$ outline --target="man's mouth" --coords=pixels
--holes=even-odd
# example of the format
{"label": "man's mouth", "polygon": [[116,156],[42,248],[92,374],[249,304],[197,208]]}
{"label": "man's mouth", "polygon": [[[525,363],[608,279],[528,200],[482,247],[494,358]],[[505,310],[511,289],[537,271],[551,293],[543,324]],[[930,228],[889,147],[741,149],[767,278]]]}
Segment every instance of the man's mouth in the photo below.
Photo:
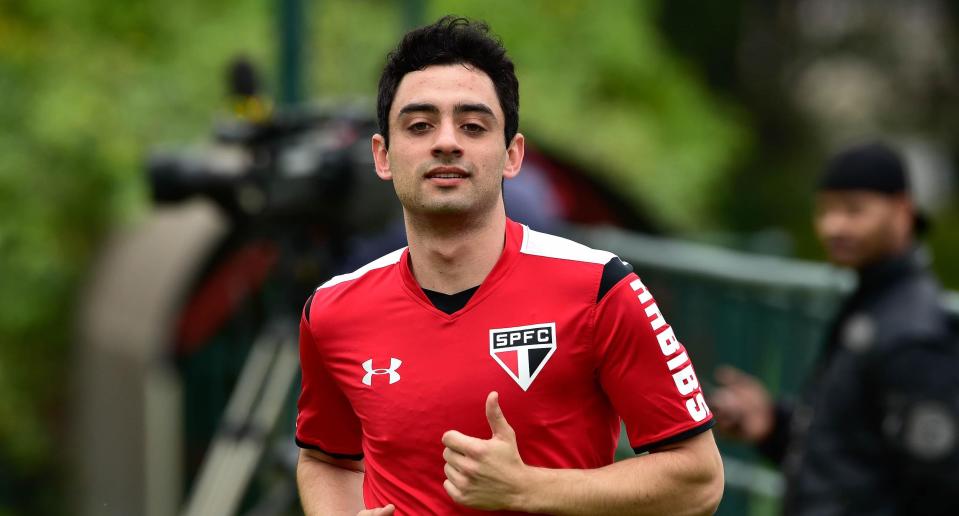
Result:
{"label": "man's mouth", "polygon": [[851,250],[855,248],[854,242],[848,239],[844,238],[832,238],[827,241],[827,248],[842,251],[846,251]]}
{"label": "man's mouth", "polygon": [[828,254],[831,261],[846,265],[850,264],[851,260],[855,260],[859,252],[855,242],[844,238],[835,238],[827,241],[825,246]]}
{"label": "man's mouth", "polygon": [[464,170],[457,167],[452,167],[444,166],[442,167],[437,167],[429,171],[424,175],[428,179],[460,179],[469,177],[470,174]]}

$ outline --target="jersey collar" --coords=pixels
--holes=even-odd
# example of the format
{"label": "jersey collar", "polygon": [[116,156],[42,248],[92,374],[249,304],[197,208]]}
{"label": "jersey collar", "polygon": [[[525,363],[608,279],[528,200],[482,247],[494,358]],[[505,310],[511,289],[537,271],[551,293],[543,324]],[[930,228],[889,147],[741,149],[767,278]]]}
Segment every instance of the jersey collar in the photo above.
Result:
{"label": "jersey collar", "polygon": [[404,250],[399,262],[399,270],[404,289],[421,304],[440,315],[449,319],[453,319],[469,311],[495,290],[497,285],[508,273],[517,260],[526,234],[526,227],[507,218],[506,223],[504,249],[496,264],[480,285],[479,288],[464,307],[451,315],[436,309],[427,297],[413,275],[410,265],[409,247]]}

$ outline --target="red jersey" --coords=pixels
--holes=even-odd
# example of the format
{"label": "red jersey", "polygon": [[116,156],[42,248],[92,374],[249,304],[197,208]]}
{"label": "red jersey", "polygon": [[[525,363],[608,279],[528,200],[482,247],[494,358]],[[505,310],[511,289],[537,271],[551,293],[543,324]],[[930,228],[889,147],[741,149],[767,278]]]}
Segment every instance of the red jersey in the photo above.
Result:
{"label": "red jersey", "polygon": [[642,451],[687,438],[711,427],[712,421],[689,358],[643,283],[616,256],[507,221],[505,248],[496,265],[464,307],[450,315],[434,308],[411,273],[408,248],[400,249],[349,274],[335,277],[318,288],[307,305],[301,323],[300,352],[303,377],[298,406],[296,441],[302,447],[315,448],[331,456],[365,459],[364,501],[368,508],[394,503],[399,515],[448,514],[489,514],[458,505],[445,493],[441,435],[451,429],[484,439],[491,437],[484,409],[488,392],[499,391],[501,409],[516,434],[520,455],[526,464],[552,468],[597,468],[612,463],[622,417],[633,449]]}

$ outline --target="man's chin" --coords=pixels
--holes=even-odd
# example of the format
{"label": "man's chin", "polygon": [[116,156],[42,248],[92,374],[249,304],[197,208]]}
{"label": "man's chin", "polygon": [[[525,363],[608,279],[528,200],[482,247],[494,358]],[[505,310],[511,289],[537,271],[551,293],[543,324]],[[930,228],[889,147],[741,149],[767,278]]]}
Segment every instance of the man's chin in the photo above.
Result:
{"label": "man's chin", "polygon": [[836,266],[854,269],[860,269],[863,265],[863,261],[860,256],[845,254],[838,254],[834,253],[829,255],[829,261]]}
{"label": "man's chin", "polygon": [[435,217],[439,218],[448,217],[455,218],[468,216],[476,210],[472,207],[454,203],[443,203],[441,204],[417,205],[413,209],[407,208],[407,211],[410,211],[421,217],[426,217],[431,218]]}
{"label": "man's chin", "polygon": [[421,217],[435,217],[470,218],[480,216],[484,216],[496,207],[496,199],[468,198],[464,196],[449,196],[445,198],[421,198],[405,202],[401,201],[406,211]]}
{"label": "man's chin", "polygon": [[442,204],[439,204],[422,207],[422,213],[429,215],[433,215],[442,216],[447,215],[451,216],[456,215],[464,215],[470,213],[471,211],[470,207],[459,204],[451,203],[446,203]]}
{"label": "man's chin", "polygon": [[422,202],[417,205],[415,211],[421,215],[432,216],[467,216],[481,213],[491,208],[492,204],[488,205],[474,200],[449,198],[445,199],[432,199],[427,202]]}

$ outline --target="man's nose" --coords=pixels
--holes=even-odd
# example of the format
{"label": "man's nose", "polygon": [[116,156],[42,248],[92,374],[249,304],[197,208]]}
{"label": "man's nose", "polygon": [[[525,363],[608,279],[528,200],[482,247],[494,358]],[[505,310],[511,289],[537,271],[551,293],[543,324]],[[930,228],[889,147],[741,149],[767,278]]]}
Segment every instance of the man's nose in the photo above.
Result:
{"label": "man's nose", "polygon": [[463,150],[459,142],[455,126],[453,123],[444,123],[438,128],[431,152],[434,157],[452,156],[457,157],[462,156]]}
{"label": "man's nose", "polygon": [[819,216],[818,226],[821,234],[828,237],[838,236],[844,232],[847,222],[846,217],[839,213],[831,212],[827,212]]}

